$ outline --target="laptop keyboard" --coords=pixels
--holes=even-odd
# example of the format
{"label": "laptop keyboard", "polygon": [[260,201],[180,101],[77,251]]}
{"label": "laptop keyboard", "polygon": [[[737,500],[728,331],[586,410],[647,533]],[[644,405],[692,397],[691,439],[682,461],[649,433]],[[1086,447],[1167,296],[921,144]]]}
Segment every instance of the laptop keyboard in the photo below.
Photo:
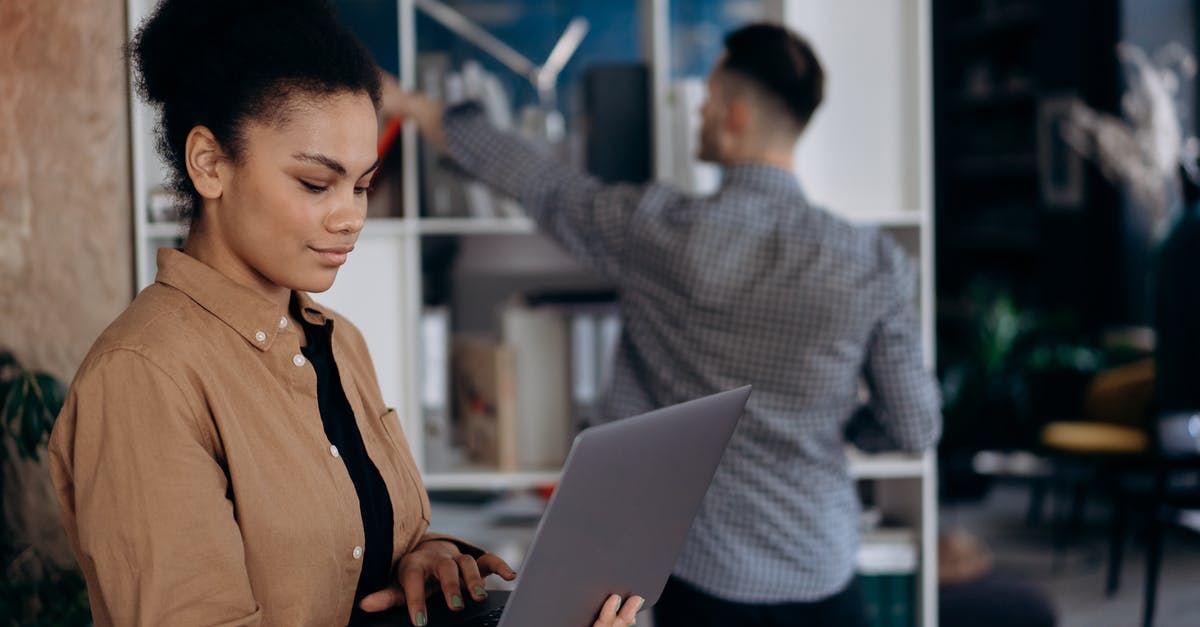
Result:
{"label": "laptop keyboard", "polygon": [[485,613],[472,618],[466,625],[469,627],[494,627],[499,624],[504,607],[500,606],[492,609]]}

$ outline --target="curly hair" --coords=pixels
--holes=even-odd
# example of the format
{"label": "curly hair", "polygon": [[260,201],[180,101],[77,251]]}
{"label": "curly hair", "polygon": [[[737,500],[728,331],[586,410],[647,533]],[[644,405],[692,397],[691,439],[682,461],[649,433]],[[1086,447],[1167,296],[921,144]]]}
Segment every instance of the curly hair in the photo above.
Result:
{"label": "curly hair", "polygon": [[782,102],[798,129],[805,128],[823,99],[825,77],[823,69],[814,51],[806,40],[783,27],[767,23],[759,23],[746,26],[728,34],[725,39],[725,56],[724,68],[746,78]]}
{"label": "curly hair", "polygon": [[378,108],[381,78],[370,54],[350,31],[340,24],[327,0],[163,0],[138,30],[127,48],[135,73],[135,86],[144,100],[158,108],[161,115],[157,129],[157,149],[170,168],[169,186],[187,201],[179,210],[184,221],[191,221],[198,213],[202,202],[187,173],[184,154],[187,136],[194,127],[202,125],[210,129],[227,154],[236,161],[244,148],[242,130],[248,121],[283,123],[296,106],[296,97],[319,97],[348,92],[367,94]]}

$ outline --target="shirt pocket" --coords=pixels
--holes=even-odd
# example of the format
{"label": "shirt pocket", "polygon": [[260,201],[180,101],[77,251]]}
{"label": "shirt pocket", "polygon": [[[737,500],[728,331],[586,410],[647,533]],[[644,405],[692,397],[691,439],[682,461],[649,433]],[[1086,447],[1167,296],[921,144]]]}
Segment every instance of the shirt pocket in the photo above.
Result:
{"label": "shirt pocket", "polygon": [[379,419],[382,423],[385,432],[392,442],[393,446],[392,457],[396,462],[401,472],[406,478],[410,485],[412,492],[420,503],[421,516],[427,525],[431,518],[431,511],[427,493],[424,487],[420,473],[416,466],[409,443],[403,432],[397,410],[389,408]]}

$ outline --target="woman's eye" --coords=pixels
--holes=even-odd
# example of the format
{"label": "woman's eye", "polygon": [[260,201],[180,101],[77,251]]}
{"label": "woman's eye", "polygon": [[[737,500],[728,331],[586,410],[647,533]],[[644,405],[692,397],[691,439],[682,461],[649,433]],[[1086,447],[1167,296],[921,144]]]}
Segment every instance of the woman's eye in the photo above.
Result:
{"label": "woman's eye", "polygon": [[308,190],[315,193],[320,193],[326,191],[329,187],[306,182],[308,181],[300,180],[301,184]]}
{"label": "woman's eye", "polygon": [[356,195],[363,195],[368,193],[373,190],[371,186],[357,186],[353,189]]}

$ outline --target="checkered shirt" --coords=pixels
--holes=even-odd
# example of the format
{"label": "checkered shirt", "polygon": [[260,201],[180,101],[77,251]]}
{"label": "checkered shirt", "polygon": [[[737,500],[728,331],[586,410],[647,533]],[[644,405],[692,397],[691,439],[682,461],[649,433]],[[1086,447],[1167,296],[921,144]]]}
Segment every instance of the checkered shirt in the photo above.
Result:
{"label": "checkered shirt", "polygon": [[[923,365],[915,312],[916,276],[912,263],[894,241],[875,229],[855,227],[808,203],[792,173],[758,163],[727,168],[720,190],[710,197],[691,197],[665,184],[607,185],[490,126],[476,105],[449,108],[443,121],[451,159],[465,171],[520,201],[542,230],[619,288],[623,330],[601,413],[609,419],[628,416],[750,383],[755,388],[675,566],[675,575],[713,596],[745,604],[816,601],[839,591],[854,573],[859,503],[845,452],[848,423],[863,421],[855,442],[873,450],[888,447],[917,452],[931,446],[940,434],[940,402],[933,377]],[[869,412],[861,411],[860,381],[870,390]]]}

